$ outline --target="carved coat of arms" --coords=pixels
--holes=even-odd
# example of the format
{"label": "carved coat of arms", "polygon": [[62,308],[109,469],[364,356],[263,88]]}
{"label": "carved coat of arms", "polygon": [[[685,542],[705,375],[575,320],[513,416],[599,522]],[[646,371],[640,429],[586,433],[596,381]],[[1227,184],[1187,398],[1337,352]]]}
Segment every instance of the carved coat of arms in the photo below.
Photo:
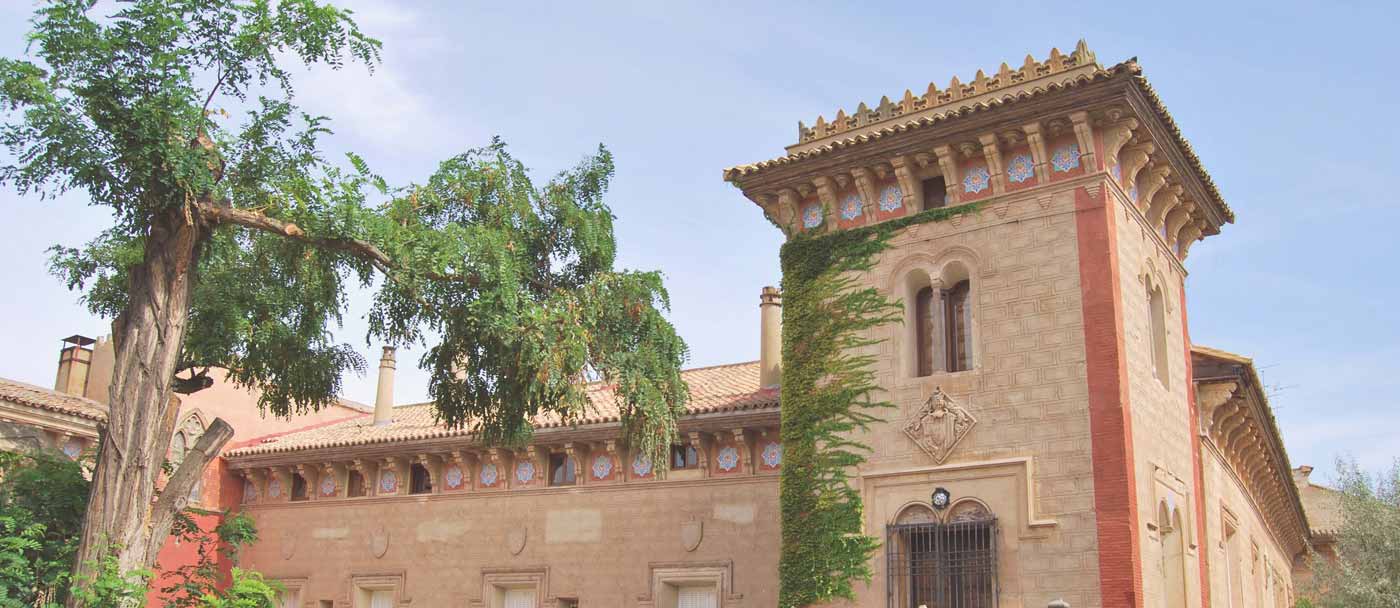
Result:
{"label": "carved coat of arms", "polygon": [[977,421],[975,417],[939,389],[935,389],[933,395],[920,407],[915,409],[908,418],[903,428],[904,432],[922,449],[932,457],[937,464],[942,464],[959,441],[963,439]]}

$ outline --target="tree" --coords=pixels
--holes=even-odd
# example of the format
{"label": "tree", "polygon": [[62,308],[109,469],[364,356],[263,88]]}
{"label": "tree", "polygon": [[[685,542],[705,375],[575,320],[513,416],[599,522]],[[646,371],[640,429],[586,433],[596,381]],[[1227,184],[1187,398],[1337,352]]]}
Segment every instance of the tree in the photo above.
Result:
{"label": "tree", "polygon": [[508,443],[526,440],[535,416],[578,417],[589,404],[579,381],[596,378],[616,386],[626,433],[635,448],[658,456],[672,438],[687,392],[678,372],[687,350],[663,315],[669,301],[658,272],[617,271],[611,212],[603,199],[614,169],[606,148],[538,187],[501,142],[448,159],[424,183],[393,188],[352,155],[348,167],[328,163],[316,149],[327,120],[297,110],[288,62],[375,65],[381,43],[360,32],[348,11],[306,0],[132,0],[108,15],[94,15],[95,0],[49,0],[35,12],[29,58],[0,60],[0,100],[14,116],[0,131],[15,160],[0,169],[0,182],[46,197],[76,189],[113,214],[113,226],[82,248],[55,248],[52,268],[82,295],[91,311],[112,318],[115,359],[108,424],[102,436],[77,559],[79,576],[111,554],[122,572],[149,568],[203,466],[232,433],[217,419],[158,494],[157,481],[173,430],[177,394],[208,387],[210,367],[226,368],[235,383],[262,390],[260,406],[280,416],[330,404],[346,372],[364,370],[364,360],[348,346],[334,342],[329,330],[342,319],[350,286],[377,287],[369,315],[371,339],[394,345],[433,343],[418,363],[432,374],[428,387],[441,423],[472,429],[485,442]]}
{"label": "tree", "polygon": [[1310,605],[1320,608],[1393,608],[1400,605],[1400,460],[1396,460],[1388,472],[1373,477],[1360,470],[1355,462],[1339,461],[1337,485],[1341,522],[1336,539],[1336,559],[1313,555],[1310,560],[1315,573],[1307,593],[1313,597]]}

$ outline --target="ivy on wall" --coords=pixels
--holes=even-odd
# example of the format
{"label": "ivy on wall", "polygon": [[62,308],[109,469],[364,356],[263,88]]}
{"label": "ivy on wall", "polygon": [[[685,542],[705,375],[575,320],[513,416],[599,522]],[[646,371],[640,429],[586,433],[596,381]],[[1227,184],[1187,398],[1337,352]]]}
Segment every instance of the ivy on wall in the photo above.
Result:
{"label": "ivy on wall", "polygon": [[781,393],[784,460],[781,476],[782,543],[780,563],[780,607],[796,608],[834,599],[854,599],[854,582],[871,580],[870,560],[880,540],[863,533],[863,508],[858,489],[852,486],[848,475],[864,460],[868,448],[852,437],[880,419],[878,409],[895,407],[891,403],[872,399],[877,387],[870,348],[880,341],[865,336],[874,328],[900,320],[901,306],[860,281],[897,231],[910,225],[940,221],[979,210],[977,203],[925,211],[883,223],[826,234],[797,234],[781,250],[783,301],[783,369]]}

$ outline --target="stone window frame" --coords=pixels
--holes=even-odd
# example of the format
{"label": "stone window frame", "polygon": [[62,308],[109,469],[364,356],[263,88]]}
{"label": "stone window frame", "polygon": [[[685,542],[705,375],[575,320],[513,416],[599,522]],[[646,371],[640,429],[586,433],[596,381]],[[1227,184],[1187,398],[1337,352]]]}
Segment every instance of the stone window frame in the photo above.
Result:
{"label": "stone window frame", "polygon": [[536,592],[536,607],[547,608],[555,606],[559,598],[552,597],[550,593],[549,576],[549,567],[545,566],[518,568],[482,568],[482,586],[479,598],[469,602],[470,608],[504,608],[505,593],[511,589],[533,588]]}
{"label": "stone window frame", "polygon": [[676,604],[676,590],[682,586],[703,585],[714,585],[719,608],[741,608],[743,596],[735,592],[733,562],[729,560],[703,562],[654,562],[649,565],[649,585],[647,594],[639,598],[638,608],[674,608]]}
{"label": "stone window frame", "polygon": [[[979,373],[984,363],[982,356],[986,347],[982,340],[981,313],[981,288],[985,281],[997,273],[975,250],[963,245],[951,245],[936,254],[917,252],[909,253],[895,264],[884,290],[886,296],[903,304],[903,325],[894,331],[892,341],[896,355],[896,381],[906,384],[923,383],[952,376]],[[970,350],[967,370],[947,371],[946,349],[935,346],[932,350],[932,373],[920,377],[918,364],[919,352],[916,302],[920,290],[926,286],[941,285],[950,286],[966,279],[969,288],[967,297],[969,322],[967,329]],[[940,314],[934,333],[941,342],[945,335]]]}
{"label": "stone window frame", "polygon": [[353,608],[370,608],[368,601],[369,594],[375,591],[392,590],[394,598],[392,606],[400,606],[411,603],[405,592],[406,582],[406,573],[401,571],[396,573],[384,573],[351,575],[350,579],[351,584],[349,605]]}
{"label": "stone window frame", "polygon": [[1143,263],[1143,270],[1139,278],[1144,288],[1147,317],[1147,325],[1145,329],[1146,346],[1150,355],[1150,368],[1153,376],[1164,390],[1171,390],[1172,355],[1172,333],[1170,319],[1175,310],[1172,297],[1173,291],[1153,260],[1149,258]]}
{"label": "stone window frame", "polygon": [[[296,601],[293,605],[300,608],[307,604],[306,600],[304,599],[308,578],[304,577],[298,577],[296,578],[286,578],[274,579],[274,581],[282,586],[286,592],[293,593]],[[278,599],[278,608],[282,608],[281,602],[281,595]]]}

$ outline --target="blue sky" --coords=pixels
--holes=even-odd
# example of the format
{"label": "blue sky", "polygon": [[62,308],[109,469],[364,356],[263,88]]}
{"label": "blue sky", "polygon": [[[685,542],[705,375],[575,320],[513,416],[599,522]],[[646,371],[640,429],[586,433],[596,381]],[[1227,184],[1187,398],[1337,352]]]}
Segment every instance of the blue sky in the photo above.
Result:
{"label": "blue sky", "polygon": [[[674,299],[672,319],[692,348],[692,366],[756,359],[759,287],[777,283],[779,235],[744,197],[720,179],[721,168],[776,156],[795,139],[796,122],[925,86],[1021,63],[1028,52],[1041,59],[1053,45],[1067,51],[1083,36],[1105,65],[1136,56],[1238,215],[1237,223],[1192,249],[1188,294],[1193,341],[1253,356],[1268,385],[1292,460],[1330,471],[1335,456],[1349,453],[1374,470],[1400,454],[1400,318],[1395,313],[1400,208],[1388,183],[1398,177],[1394,26],[1400,19],[1394,4],[1304,3],[976,3],[976,9],[954,10],[948,3],[870,4],[716,2],[554,3],[354,2],[362,27],[385,42],[384,63],[372,76],[360,69],[306,71],[298,82],[303,106],[334,118],[328,152],[356,151],[393,182],[421,181],[441,159],[501,136],[543,177],[569,166],[603,142],[615,153],[619,171],[611,194],[624,267],[664,270]],[[46,269],[47,246],[82,243],[102,228],[107,218],[77,194],[46,202],[4,190],[0,283],[13,286],[0,307],[6,342],[0,352],[0,376],[49,385],[60,336],[106,334],[106,322],[91,317]],[[22,54],[27,1],[0,6],[0,55]],[[364,297],[357,295],[340,336],[373,358],[377,348],[365,344]],[[425,375],[401,363],[396,396],[401,403],[424,398]],[[373,376],[347,380],[348,398],[373,401]]]}

